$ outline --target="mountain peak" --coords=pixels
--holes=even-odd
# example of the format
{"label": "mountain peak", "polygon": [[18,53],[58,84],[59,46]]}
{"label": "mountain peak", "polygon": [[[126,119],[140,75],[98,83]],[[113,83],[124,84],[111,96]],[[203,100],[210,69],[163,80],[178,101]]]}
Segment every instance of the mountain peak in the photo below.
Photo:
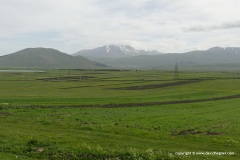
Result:
{"label": "mountain peak", "polygon": [[75,55],[73,56],[81,55],[89,57],[102,57],[115,58],[124,57],[135,56],[139,55],[139,51],[136,49],[128,45],[121,45],[109,44],[111,45],[106,45],[101,47],[95,48],[94,49],[82,50],[72,55]]}
{"label": "mountain peak", "polygon": [[131,57],[141,55],[151,55],[160,54],[160,52],[154,51],[150,51],[138,50],[129,45],[122,45],[111,44],[92,49],[84,50],[82,50],[72,55],[75,56],[80,55],[85,56],[89,58],[114,58],[127,57]]}
{"label": "mountain peak", "polygon": [[236,47],[228,47],[224,48],[218,47],[214,47],[207,50],[208,55],[209,54],[216,54],[214,55],[225,54],[225,55],[228,54],[226,55],[233,54],[238,54],[239,56],[240,52],[240,48]]}
{"label": "mountain peak", "polygon": [[45,52],[59,52],[61,51],[51,48],[38,47],[34,48],[26,48],[21,50],[15,53],[24,52],[24,53],[27,52],[42,52],[40,53]]}
{"label": "mountain peak", "polygon": [[224,50],[224,48],[217,46],[215,47],[209,48],[208,51],[217,51]]}

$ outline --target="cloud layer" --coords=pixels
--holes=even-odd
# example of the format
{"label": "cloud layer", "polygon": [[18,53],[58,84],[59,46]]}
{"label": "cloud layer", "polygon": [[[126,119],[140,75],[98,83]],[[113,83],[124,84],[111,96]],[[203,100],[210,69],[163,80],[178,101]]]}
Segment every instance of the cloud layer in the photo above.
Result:
{"label": "cloud layer", "polygon": [[236,28],[240,28],[240,20],[239,22],[225,23],[217,25],[207,26],[200,26],[202,25],[191,27],[185,31],[199,32],[200,31],[209,31],[223,29],[229,29]]}
{"label": "cloud layer", "polygon": [[24,48],[31,47],[48,47],[55,48],[70,54],[82,49],[88,48],[92,48],[107,44],[129,44],[139,49],[152,49],[164,52],[182,52],[197,49],[206,49],[213,46],[233,46],[240,47],[240,9],[240,0],[234,0],[223,1],[215,0],[151,0],[134,0],[130,1],[126,0],[70,0],[66,1],[50,0],[38,0],[34,1],[30,0],[1,0],[0,11],[0,55],[11,53]]}

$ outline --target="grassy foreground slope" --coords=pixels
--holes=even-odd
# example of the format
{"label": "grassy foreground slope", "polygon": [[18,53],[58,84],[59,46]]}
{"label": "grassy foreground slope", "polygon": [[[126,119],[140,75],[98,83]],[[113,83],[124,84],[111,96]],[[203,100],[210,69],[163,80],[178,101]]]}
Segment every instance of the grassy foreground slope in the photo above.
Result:
{"label": "grassy foreground slope", "polygon": [[[27,159],[34,159],[159,159],[163,158],[168,159],[239,159],[240,123],[239,115],[240,111],[240,99],[238,98],[240,82],[238,73],[214,72],[190,72],[180,73],[180,80],[172,80],[173,73],[160,71],[65,71],[49,71],[42,73],[1,73],[0,89],[0,157],[11,159]],[[219,152],[228,152],[234,155],[198,155],[178,156],[177,152]],[[156,102],[175,102],[162,104]],[[193,101],[202,99],[206,101]]]}

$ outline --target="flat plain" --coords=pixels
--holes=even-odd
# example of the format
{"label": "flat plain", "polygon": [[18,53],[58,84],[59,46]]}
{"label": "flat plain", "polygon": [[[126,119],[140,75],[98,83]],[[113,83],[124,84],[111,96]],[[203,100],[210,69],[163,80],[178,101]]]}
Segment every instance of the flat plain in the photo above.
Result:
{"label": "flat plain", "polygon": [[192,72],[179,72],[179,79],[173,79],[174,73],[169,71],[121,70],[46,70],[42,72],[0,72],[0,159],[240,159],[240,120],[239,116],[240,110],[240,72]]}

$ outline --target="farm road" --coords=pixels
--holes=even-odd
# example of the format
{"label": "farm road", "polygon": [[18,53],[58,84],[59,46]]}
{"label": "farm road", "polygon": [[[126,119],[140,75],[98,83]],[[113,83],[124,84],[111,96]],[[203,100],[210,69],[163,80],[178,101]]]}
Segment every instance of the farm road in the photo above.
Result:
{"label": "farm road", "polygon": [[32,106],[27,106],[25,107],[34,108],[85,108],[89,107],[96,108],[94,107],[105,108],[115,108],[132,107],[150,106],[157,105],[162,105],[179,104],[183,104],[194,103],[201,102],[216,101],[232,99],[235,99],[240,98],[240,94],[236,94],[236,95],[225,96],[219,97],[208,98],[202,99],[183,100],[170,101],[156,102],[134,103],[129,103],[111,104],[103,104],[85,105],[86,104],[82,105],[64,106],[65,105],[53,106],[40,106],[36,105]]}

